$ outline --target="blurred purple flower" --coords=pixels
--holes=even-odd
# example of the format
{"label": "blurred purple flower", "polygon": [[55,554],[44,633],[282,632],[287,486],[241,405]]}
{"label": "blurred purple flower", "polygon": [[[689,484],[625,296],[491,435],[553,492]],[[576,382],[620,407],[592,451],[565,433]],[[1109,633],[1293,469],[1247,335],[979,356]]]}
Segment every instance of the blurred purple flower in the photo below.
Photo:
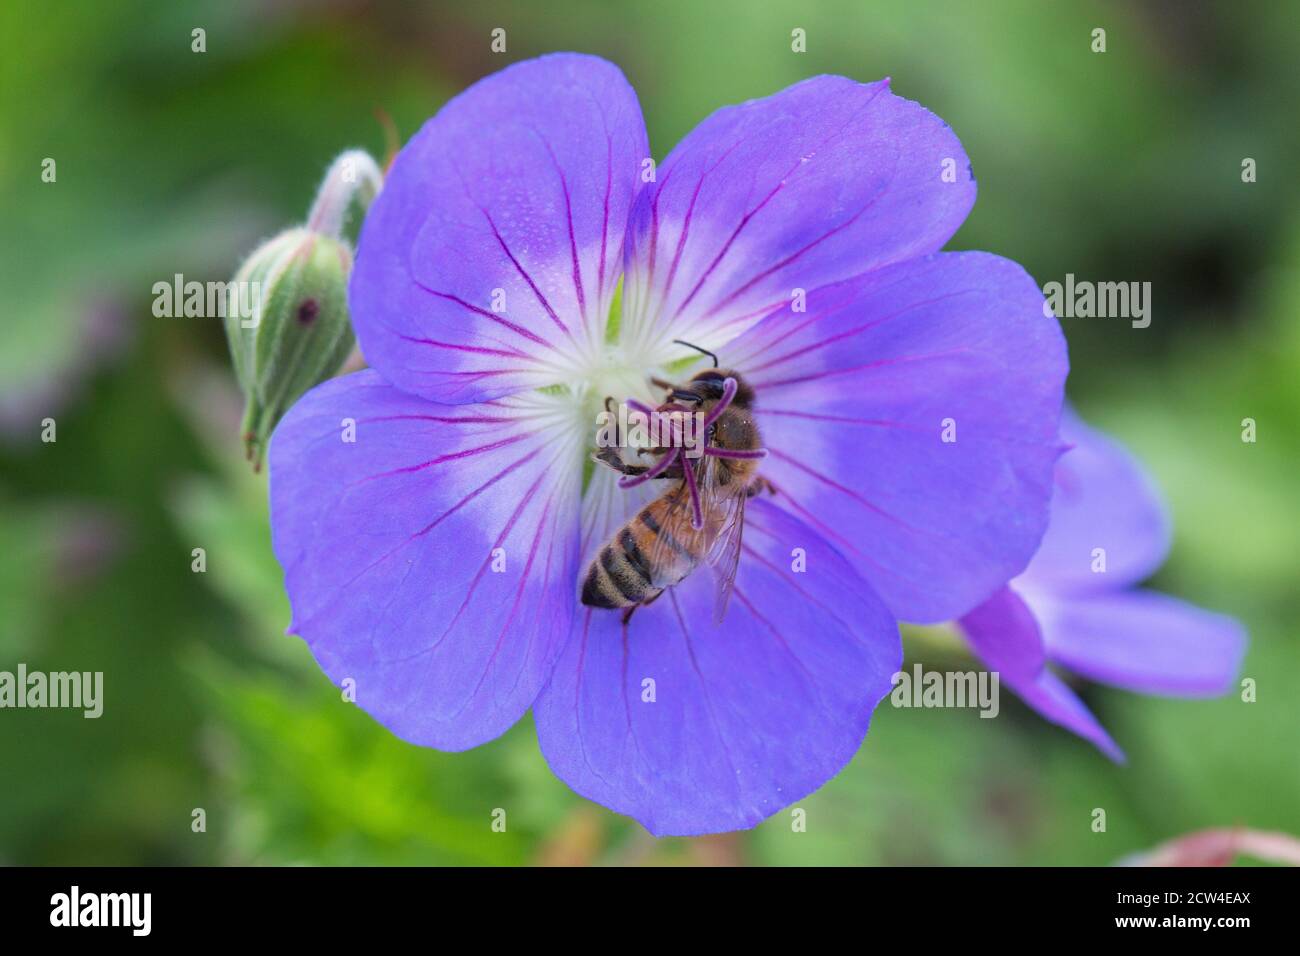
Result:
{"label": "blurred purple flower", "polygon": [[1067,409],[1062,418],[1061,437],[1071,446],[1057,464],[1050,523],[1039,550],[1024,573],[959,621],[974,650],[1020,697],[1043,716],[1089,740],[1114,760],[1123,761],[1123,753],[1075,694],[1046,664],[1052,663],[1093,680],[1134,691],[1169,696],[1214,696],[1231,688],[1245,648],[1245,634],[1236,620],[1158,593],[1133,588],[1163,563],[1170,544],[1170,523],[1156,487],[1135,459],[1116,443],[1085,424]]}
{"label": "blurred purple flower", "polygon": [[80,299],[81,305],[71,313],[77,328],[71,340],[74,344],[55,366],[15,387],[11,382],[0,382],[0,441],[17,445],[38,442],[43,426],[43,419],[59,415],[81,397],[91,376],[105,366],[111,365],[125,350],[134,331],[126,310],[116,298]]}
{"label": "blurred purple flower", "polygon": [[[935,115],[875,84],[826,75],[710,116],[655,169],[636,95],[616,66],[592,57],[563,54],[517,64],[483,80],[450,102],[401,150],[363,227],[349,297],[359,343],[373,369],[328,382],[306,395],[282,421],[271,446],[272,526],[298,632],[332,680],[355,679],[358,704],[401,738],[454,751],[496,738],[533,706],[542,751],[556,773],[581,794],[638,819],[655,834],[696,834],[750,826],[822,785],[854,755],[902,657],[895,617],[934,622],[961,615],[1026,566],[1046,525],[1066,360],[1063,338],[1032,279],[1016,264],[985,253],[936,254],[966,217],[976,192],[959,140]],[[582,561],[655,492],[618,489],[609,469],[583,474],[605,396],[652,401],[651,374],[681,379],[685,361],[700,358],[674,338],[711,348],[753,383],[768,457],[761,468],[780,493],[752,500],[732,605],[721,629],[712,625],[709,573],[695,573],[620,628],[620,614],[577,605]]]}

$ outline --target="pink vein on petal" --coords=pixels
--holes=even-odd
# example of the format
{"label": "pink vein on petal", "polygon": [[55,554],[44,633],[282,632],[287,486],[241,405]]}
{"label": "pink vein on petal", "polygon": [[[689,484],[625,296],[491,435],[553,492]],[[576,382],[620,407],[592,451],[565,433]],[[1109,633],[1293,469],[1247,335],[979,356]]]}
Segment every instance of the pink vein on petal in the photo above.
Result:
{"label": "pink vein on petal", "polygon": [[510,611],[499,632],[497,640],[488,659],[484,664],[483,671],[473,691],[462,707],[453,716],[458,716],[469,704],[479,691],[499,653],[507,632],[517,615],[529,574],[533,565],[542,534],[549,530],[546,525],[554,498],[548,498],[529,548],[528,556],[518,584]]}
{"label": "pink vein on petal", "polygon": [[[757,213],[763,209],[772,198],[784,188],[796,173],[810,166],[810,160],[825,148],[827,144],[838,137],[860,116],[868,110],[882,91],[878,88],[865,103],[836,130],[826,135],[810,152],[803,155],[789,168],[772,189],[759,203],[755,208],[745,213],[737,227],[686,298],[676,311],[673,318],[679,316],[703,285],[715,268],[725,256],[736,238]],[[877,200],[876,196],[864,209],[859,211],[859,215]]]}
{"label": "pink vein on petal", "polygon": [[539,361],[536,357],[519,351],[502,349],[497,349],[446,342],[428,338],[397,334],[398,339],[416,344],[485,355],[493,355],[533,362]]}
{"label": "pink vein on petal", "polygon": [[523,496],[481,564],[470,586],[463,602],[444,631],[435,642],[419,653],[431,653],[436,650],[455,627],[462,615],[469,605],[477,588],[492,560],[491,551],[500,547],[537,491],[542,481],[547,476],[544,468]]}
{"label": "pink vein on petal", "polygon": [[[586,306],[573,221],[571,198],[567,180],[550,143],[541,132],[530,126],[528,128],[536,135],[546,149],[553,168],[559,180],[564,198],[567,229],[571,253],[572,275],[580,316],[586,321]],[[549,306],[543,301],[549,311]]]}
{"label": "pink vein on petal", "polygon": [[933,535],[933,532],[917,528],[876,505],[854,490],[833,480],[827,475],[811,467],[804,462],[786,454],[775,448],[770,448],[769,452],[824,484],[851,498],[874,513],[908,530],[918,534]]}
{"label": "pink vein on petal", "polygon": [[[690,230],[698,197],[707,178],[740,146],[742,141],[737,141],[730,146],[706,169],[702,172],[696,183],[684,217],[683,223],[667,278],[661,294],[661,302],[666,305]],[[663,186],[667,186],[668,178],[676,167],[674,166],[665,177]],[[657,191],[655,198],[655,211],[661,191]],[[678,313],[682,310],[679,306]]]}
{"label": "pink vein on petal", "polygon": [[712,724],[731,772],[729,779],[735,782],[738,801],[741,794],[739,780],[741,776],[731,755],[729,747],[717,717],[716,709],[709,688],[708,682],[702,672],[695,654],[686,622],[682,613],[674,590],[670,589],[669,593],[691,666],[699,682],[701,692]]}
{"label": "pink vein on petal", "polygon": [[[894,312],[819,340],[781,355],[749,369],[750,374],[788,361],[795,358],[827,347],[835,343],[855,337],[911,312],[965,294],[964,291],[946,294],[929,300],[909,305]],[[798,326],[802,328],[833,312],[822,312],[815,319],[809,318]]]}
{"label": "pink vein on petal", "polygon": [[363,483],[400,474],[408,474],[451,461],[459,460],[508,446],[529,437],[525,432],[489,444],[442,455],[418,464],[395,469],[362,478],[348,484],[349,489]]}
{"label": "pink vein on petal", "polygon": [[[606,182],[603,203],[601,250],[598,267],[598,298],[603,298],[604,292],[604,279],[606,266],[607,244],[609,220],[609,203],[612,186],[612,141],[606,125],[605,136],[607,148],[606,163]],[[602,110],[602,122],[604,117]]]}
{"label": "pink vein on petal", "polygon": [[518,260],[499,231],[489,212],[484,208],[480,206],[480,210],[486,219],[498,243],[515,268],[518,273],[525,281],[553,323],[572,340],[572,333],[568,326],[559,317],[545,296],[538,287],[528,272]]}
{"label": "pink vein on petal", "polygon": [[[754,605],[745,595],[742,589],[737,586],[733,586],[733,594],[746,608],[752,617],[765,626],[804,674],[805,680],[810,689],[817,687],[818,683],[803,662],[790,646],[784,637],[767,618],[760,614]],[[821,697],[819,693],[814,692],[814,696]]]}
{"label": "pink vein on petal", "polygon": [[752,219],[783,189],[789,176],[798,168],[799,164],[795,164],[754,208],[744,213],[740,221],[721,249],[710,263],[685,299],[678,307],[674,314],[674,319],[682,313],[729,251],[735,240]]}
{"label": "pink vein on petal", "polygon": [[426,285],[418,279],[412,278],[417,287],[427,293],[452,302],[472,312],[499,324],[535,344],[543,346],[554,351],[558,351],[554,345],[526,328],[508,320],[502,316],[474,305],[452,294],[435,289]]}
{"label": "pink vein on petal", "polygon": [[395,414],[361,419],[357,420],[359,424],[367,424],[376,422],[409,420],[424,421],[431,421],[443,423],[466,423],[481,424],[514,422],[518,420],[510,417],[477,416],[442,416],[423,414]]}
{"label": "pink vein on petal", "polygon": [[934,353],[883,359],[851,366],[825,370],[815,373],[767,382],[755,382],[755,385],[767,389],[819,380],[871,369],[950,357],[954,355],[969,353],[974,351],[966,347],[957,347],[952,349]]}
{"label": "pink vein on petal", "polygon": [[705,317],[712,315],[743,294],[758,282],[777,271],[791,264],[824,241],[852,225],[875,204],[884,193],[883,188],[857,212],[847,219],[833,227],[784,259],[756,275],[713,306],[704,313]]}
{"label": "pink vein on petal", "polygon": [[[431,521],[418,531],[412,533],[360,570],[336,589],[340,593],[354,583],[371,570],[390,558],[415,540],[427,534],[443,521],[479,495],[536,456],[543,449],[537,448],[499,471],[482,484],[464,496],[454,505]],[[304,626],[329,607],[326,605],[299,623],[298,634]]]}
{"label": "pink vein on petal", "polygon": [[585,736],[582,731],[582,700],[581,693],[583,678],[585,674],[585,660],[588,642],[590,625],[593,609],[587,608],[576,669],[574,702],[575,724],[579,746],[583,756],[584,763],[593,775],[609,787],[609,781],[595,767],[591,762],[585,744]]}

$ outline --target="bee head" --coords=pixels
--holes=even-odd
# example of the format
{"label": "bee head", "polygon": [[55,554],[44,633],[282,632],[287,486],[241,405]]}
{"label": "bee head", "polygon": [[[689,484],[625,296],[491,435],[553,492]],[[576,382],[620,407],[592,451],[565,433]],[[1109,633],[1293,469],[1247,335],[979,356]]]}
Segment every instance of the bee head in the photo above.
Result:
{"label": "bee head", "polygon": [[703,402],[714,401],[721,399],[726,378],[735,378],[738,388],[732,404],[745,408],[751,407],[754,397],[753,389],[737,371],[721,368],[711,368],[699,372],[690,379],[687,390],[698,395]]}
{"label": "bee head", "polygon": [[684,389],[673,389],[670,394],[672,398],[688,401],[694,401],[700,404],[721,399],[724,393],[724,383],[727,378],[735,378],[738,387],[732,403],[747,409],[752,403],[754,396],[753,390],[739,373],[733,370],[719,367],[718,358],[714,353],[695,344],[679,339],[673,339],[674,344],[679,344],[695,350],[712,359],[713,367],[695,374]]}

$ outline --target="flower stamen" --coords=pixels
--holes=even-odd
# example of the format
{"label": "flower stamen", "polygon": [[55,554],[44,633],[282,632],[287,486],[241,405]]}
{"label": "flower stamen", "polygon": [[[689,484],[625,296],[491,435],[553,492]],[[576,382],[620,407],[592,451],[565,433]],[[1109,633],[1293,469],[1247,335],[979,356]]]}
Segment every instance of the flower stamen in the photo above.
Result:
{"label": "flower stamen", "polygon": [[[663,455],[657,463],[645,472],[639,475],[619,479],[618,484],[620,488],[628,489],[639,485],[657,477],[668,469],[679,456],[680,447],[673,447],[667,453]],[[686,467],[684,471],[690,471]]]}
{"label": "flower stamen", "polygon": [[698,531],[704,528],[704,520],[701,502],[693,465],[689,462],[684,465],[683,469],[692,507],[692,528]]}

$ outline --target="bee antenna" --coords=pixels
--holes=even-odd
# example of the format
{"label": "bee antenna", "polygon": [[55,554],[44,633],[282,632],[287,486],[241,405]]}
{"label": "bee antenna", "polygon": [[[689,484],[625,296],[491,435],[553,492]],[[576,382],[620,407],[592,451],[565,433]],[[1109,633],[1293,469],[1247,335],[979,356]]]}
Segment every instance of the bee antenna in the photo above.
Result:
{"label": "bee antenna", "polygon": [[717,357],[714,353],[694,344],[681,340],[672,340],[674,344],[680,344],[697,351],[712,359],[714,368],[719,367],[719,362]]}

